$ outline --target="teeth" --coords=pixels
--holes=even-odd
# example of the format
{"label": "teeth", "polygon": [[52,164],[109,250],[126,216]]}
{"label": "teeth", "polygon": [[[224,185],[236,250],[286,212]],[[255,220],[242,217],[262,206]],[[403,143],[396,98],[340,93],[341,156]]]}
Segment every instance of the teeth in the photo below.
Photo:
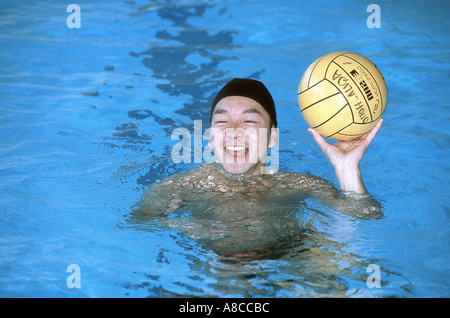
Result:
{"label": "teeth", "polygon": [[245,147],[241,146],[228,146],[225,148],[229,151],[244,151],[245,149]]}

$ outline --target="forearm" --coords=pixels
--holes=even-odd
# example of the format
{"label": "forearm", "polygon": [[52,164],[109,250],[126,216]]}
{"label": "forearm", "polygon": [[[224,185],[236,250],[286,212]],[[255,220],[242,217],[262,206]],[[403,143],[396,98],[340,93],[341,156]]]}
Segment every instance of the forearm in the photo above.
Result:
{"label": "forearm", "polygon": [[358,164],[352,164],[344,163],[334,167],[337,179],[339,183],[340,189],[343,192],[355,192],[361,194],[366,193],[367,191],[363,183],[360,169]]}
{"label": "forearm", "polygon": [[381,204],[370,195],[364,186],[359,165],[346,164],[335,168],[336,175],[340,186],[341,192],[346,196],[339,198],[341,199],[335,202],[339,208],[343,213],[362,218],[378,219],[382,217],[382,211]]}
{"label": "forearm", "polygon": [[365,189],[364,185],[360,182],[360,178],[355,178],[356,182],[346,174],[341,179],[344,184],[348,184],[346,190],[339,191],[330,183],[315,177],[308,178],[309,182],[305,182],[303,186],[309,186],[312,195],[332,208],[344,214],[363,219],[378,219],[383,217],[381,204],[367,192],[358,192],[354,190]]}

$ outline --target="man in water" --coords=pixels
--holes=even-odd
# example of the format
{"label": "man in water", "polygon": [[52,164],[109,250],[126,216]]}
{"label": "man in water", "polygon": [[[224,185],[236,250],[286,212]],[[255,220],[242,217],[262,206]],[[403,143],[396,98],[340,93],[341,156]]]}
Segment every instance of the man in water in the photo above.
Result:
{"label": "man in water", "polygon": [[[378,202],[369,195],[363,183],[359,164],[365,152],[381,127],[382,120],[367,134],[358,139],[330,144],[311,127],[309,131],[334,168],[341,191],[328,182],[320,178],[306,174],[268,171],[265,166],[265,160],[268,149],[274,147],[278,141],[276,109],[272,96],[263,83],[255,80],[236,78],[225,85],[218,93],[212,104],[210,119],[211,123],[211,136],[208,143],[213,151],[217,162],[203,165],[199,168],[169,177],[158,183],[152,185],[139,205],[139,213],[154,215],[163,215],[177,210],[187,202],[209,202],[210,205],[223,206],[217,210],[242,209],[242,204],[256,204],[261,198],[283,202],[283,198],[293,197],[293,195],[312,196],[343,212],[357,217],[370,218],[380,218],[381,208]],[[268,207],[261,206],[254,209],[260,210]]]}

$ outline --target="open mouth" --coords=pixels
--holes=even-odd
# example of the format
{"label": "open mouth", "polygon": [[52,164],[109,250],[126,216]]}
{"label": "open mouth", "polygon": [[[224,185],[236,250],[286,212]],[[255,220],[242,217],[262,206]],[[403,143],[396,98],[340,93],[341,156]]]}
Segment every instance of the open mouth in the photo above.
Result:
{"label": "open mouth", "polygon": [[231,145],[227,145],[225,148],[226,153],[232,156],[236,157],[245,156],[248,152],[248,148],[244,146]]}

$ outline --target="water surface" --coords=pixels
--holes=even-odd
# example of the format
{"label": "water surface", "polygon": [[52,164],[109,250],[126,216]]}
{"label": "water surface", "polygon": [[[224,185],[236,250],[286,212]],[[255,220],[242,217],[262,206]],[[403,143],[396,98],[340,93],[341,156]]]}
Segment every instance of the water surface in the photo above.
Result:
{"label": "water surface", "polygon": [[[447,273],[449,266],[449,146],[447,92],[450,83],[448,3],[413,1],[381,2],[381,29],[368,29],[366,5],[356,1],[281,1],[275,6],[262,1],[94,1],[81,3],[81,29],[68,29],[66,4],[52,1],[4,2],[0,11],[0,241],[0,295],[4,297],[166,297],[189,296],[259,297],[448,297],[450,284]],[[193,132],[194,120],[203,120],[203,130],[208,127],[210,102],[220,87],[234,77],[250,77],[264,81],[276,101],[280,131],[280,171],[310,173],[335,183],[334,171],[309,135],[297,105],[297,87],[304,70],[319,56],[337,50],[354,51],[371,58],[382,71],[390,91],[384,125],[360,164],[367,189],[383,205],[383,219],[367,220],[345,215],[310,197],[299,197],[284,204],[279,214],[267,213],[263,219],[272,220],[261,225],[251,209],[245,209],[246,231],[234,230],[203,210],[181,209],[166,217],[131,219],[133,207],[150,185],[170,175],[197,167],[193,164],[173,164],[169,153],[176,142],[169,137],[175,128],[184,127]],[[68,264],[79,264],[81,271],[81,288],[67,288]],[[368,265],[377,264],[381,271],[381,288],[367,288]],[[238,207],[227,211],[239,220]]]}

